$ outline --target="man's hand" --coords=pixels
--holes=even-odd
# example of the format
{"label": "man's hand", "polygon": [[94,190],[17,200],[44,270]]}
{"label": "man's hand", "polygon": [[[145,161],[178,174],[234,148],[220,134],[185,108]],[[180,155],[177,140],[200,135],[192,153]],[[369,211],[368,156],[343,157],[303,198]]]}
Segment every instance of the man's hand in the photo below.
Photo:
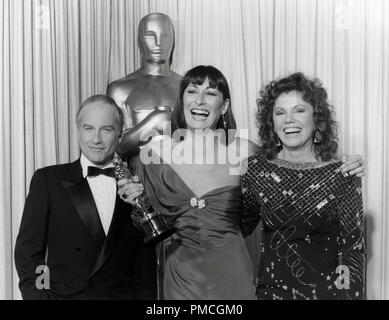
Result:
{"label": "man's hand", "polygon": [[139,183],[139,176],[133,176],[132,179],[122,179],[118,181],[118,186],[119,188],[118,193],[121,199],[126,202],[129,203],[135,207],[131,214],[131,219],[134,225],[137,229],[142,230],[142,224],[143,216],[136,206],[135,199],[142,194],[144,189],[142,184]]}
{"label": "man's hand", "polygon": [[118,194],[122,200],[134,206],[135,204],[135,199],[143,193],[144,189],[143,185],[139,183],[139,177],[137,176],[133,176],[132,179],[122,179],[117,182],[119,187]]}

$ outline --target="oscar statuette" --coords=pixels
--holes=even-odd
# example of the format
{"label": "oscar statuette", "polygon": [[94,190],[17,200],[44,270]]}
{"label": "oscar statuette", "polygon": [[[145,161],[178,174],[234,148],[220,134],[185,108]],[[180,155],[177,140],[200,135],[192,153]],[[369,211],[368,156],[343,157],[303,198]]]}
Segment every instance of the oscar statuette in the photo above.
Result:
{"label": "oscar statuette", "polygon": [[[161,214],[152,207],[147,196],[145,192],[144,192],[135,199],[135,204],[137,212],[133,218],[138,225],[142,228],[146,235],[144,239],[144,243],[154,242],[152,243],[157,243],[162,241],[174,233],[177,229],[170,225],[169,225],[162,214]],[[133,175],[132,175],[130,170],[124,166],[122,161],[116,154],[112,162],[115,168],[115,176],[117,180],[124,179],[132,179]]]}

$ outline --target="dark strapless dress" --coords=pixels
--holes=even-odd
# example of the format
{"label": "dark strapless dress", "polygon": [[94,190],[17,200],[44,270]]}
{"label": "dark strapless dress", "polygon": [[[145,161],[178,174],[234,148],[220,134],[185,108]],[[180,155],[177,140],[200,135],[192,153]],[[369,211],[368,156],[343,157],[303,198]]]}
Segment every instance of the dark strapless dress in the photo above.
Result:
{"label": "dark strapless dress", "polygon": [[144,165],[137,161],[137,168],[138,173],[153,207],[163,214],[173,223],[177,230],[173,235],[167,249],[164,277],[164,299],[223,299],[256,299],[253,272],[253,266],[240,230],[241,210],[241,193],[239,185],[223,186],[210,191],[198,199],[173,168],[166,164],[154,164]]}

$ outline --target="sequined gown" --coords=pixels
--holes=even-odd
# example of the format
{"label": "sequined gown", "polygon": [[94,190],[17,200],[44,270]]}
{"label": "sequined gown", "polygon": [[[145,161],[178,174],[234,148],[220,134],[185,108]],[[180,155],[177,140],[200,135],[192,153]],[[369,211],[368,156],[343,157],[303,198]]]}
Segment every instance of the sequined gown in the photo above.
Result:
{"label": "sequined gown", "polygon": [[240,222],[242,217],[241,204],[241,191],[239,186],[225,186],[211,190],[198,199],[177,173],[168,164],[156,164],[142,165],[138,160],[137,171],[153,207],[174,223],[177,230],[170,239],[172,243],[168,246],[164,274],[163,289],[164,299],[177,299],[181,300],[194,299],[199,300],[218,299],[222,300],[237,299],[256,299],[254,282],[253,265],[240,230]]}
{"label": "sequined gown", "polygon": [[268,160],[259,155],[254,155],[248,159],[248,171],[241,176],[241,185],[245,210],[244,223],[248,224],[261,218],[263,225],[260,267],[258,279],[257,294],[259,299],[362,299],[364,295],[365,263],[365,248],[363,234],[363,211],[360,178],[353,176],[344,177],[342,173],[335,170],[342,165],[338,160],[322,163],[296,163],[280,160]]}

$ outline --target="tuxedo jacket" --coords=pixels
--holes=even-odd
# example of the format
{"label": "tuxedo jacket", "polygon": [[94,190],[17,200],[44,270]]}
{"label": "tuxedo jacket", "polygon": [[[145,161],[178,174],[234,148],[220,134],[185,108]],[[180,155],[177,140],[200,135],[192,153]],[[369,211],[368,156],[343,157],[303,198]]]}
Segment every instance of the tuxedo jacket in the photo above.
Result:
{"label": "tuxedo jacket", "polygon": [[[156,299],[156,273],[155,248],[143,243],[144,234],[133,226],[130,216],[131,206],[124,202],[117,196],[113,215],[108,235],[105,235],[93,197],[87,181],[82,175],[82,169],[79,159],[73,163],[46,167],[36,171],[31,181],[29,193],[25,205],[15,248],[15,258],[16,268],[20,279],[19,286],[24,299]],[[41,265],[47,265],[50,288],[37,289],[36,283],[44,284],[43,278],[36,268]]]}

